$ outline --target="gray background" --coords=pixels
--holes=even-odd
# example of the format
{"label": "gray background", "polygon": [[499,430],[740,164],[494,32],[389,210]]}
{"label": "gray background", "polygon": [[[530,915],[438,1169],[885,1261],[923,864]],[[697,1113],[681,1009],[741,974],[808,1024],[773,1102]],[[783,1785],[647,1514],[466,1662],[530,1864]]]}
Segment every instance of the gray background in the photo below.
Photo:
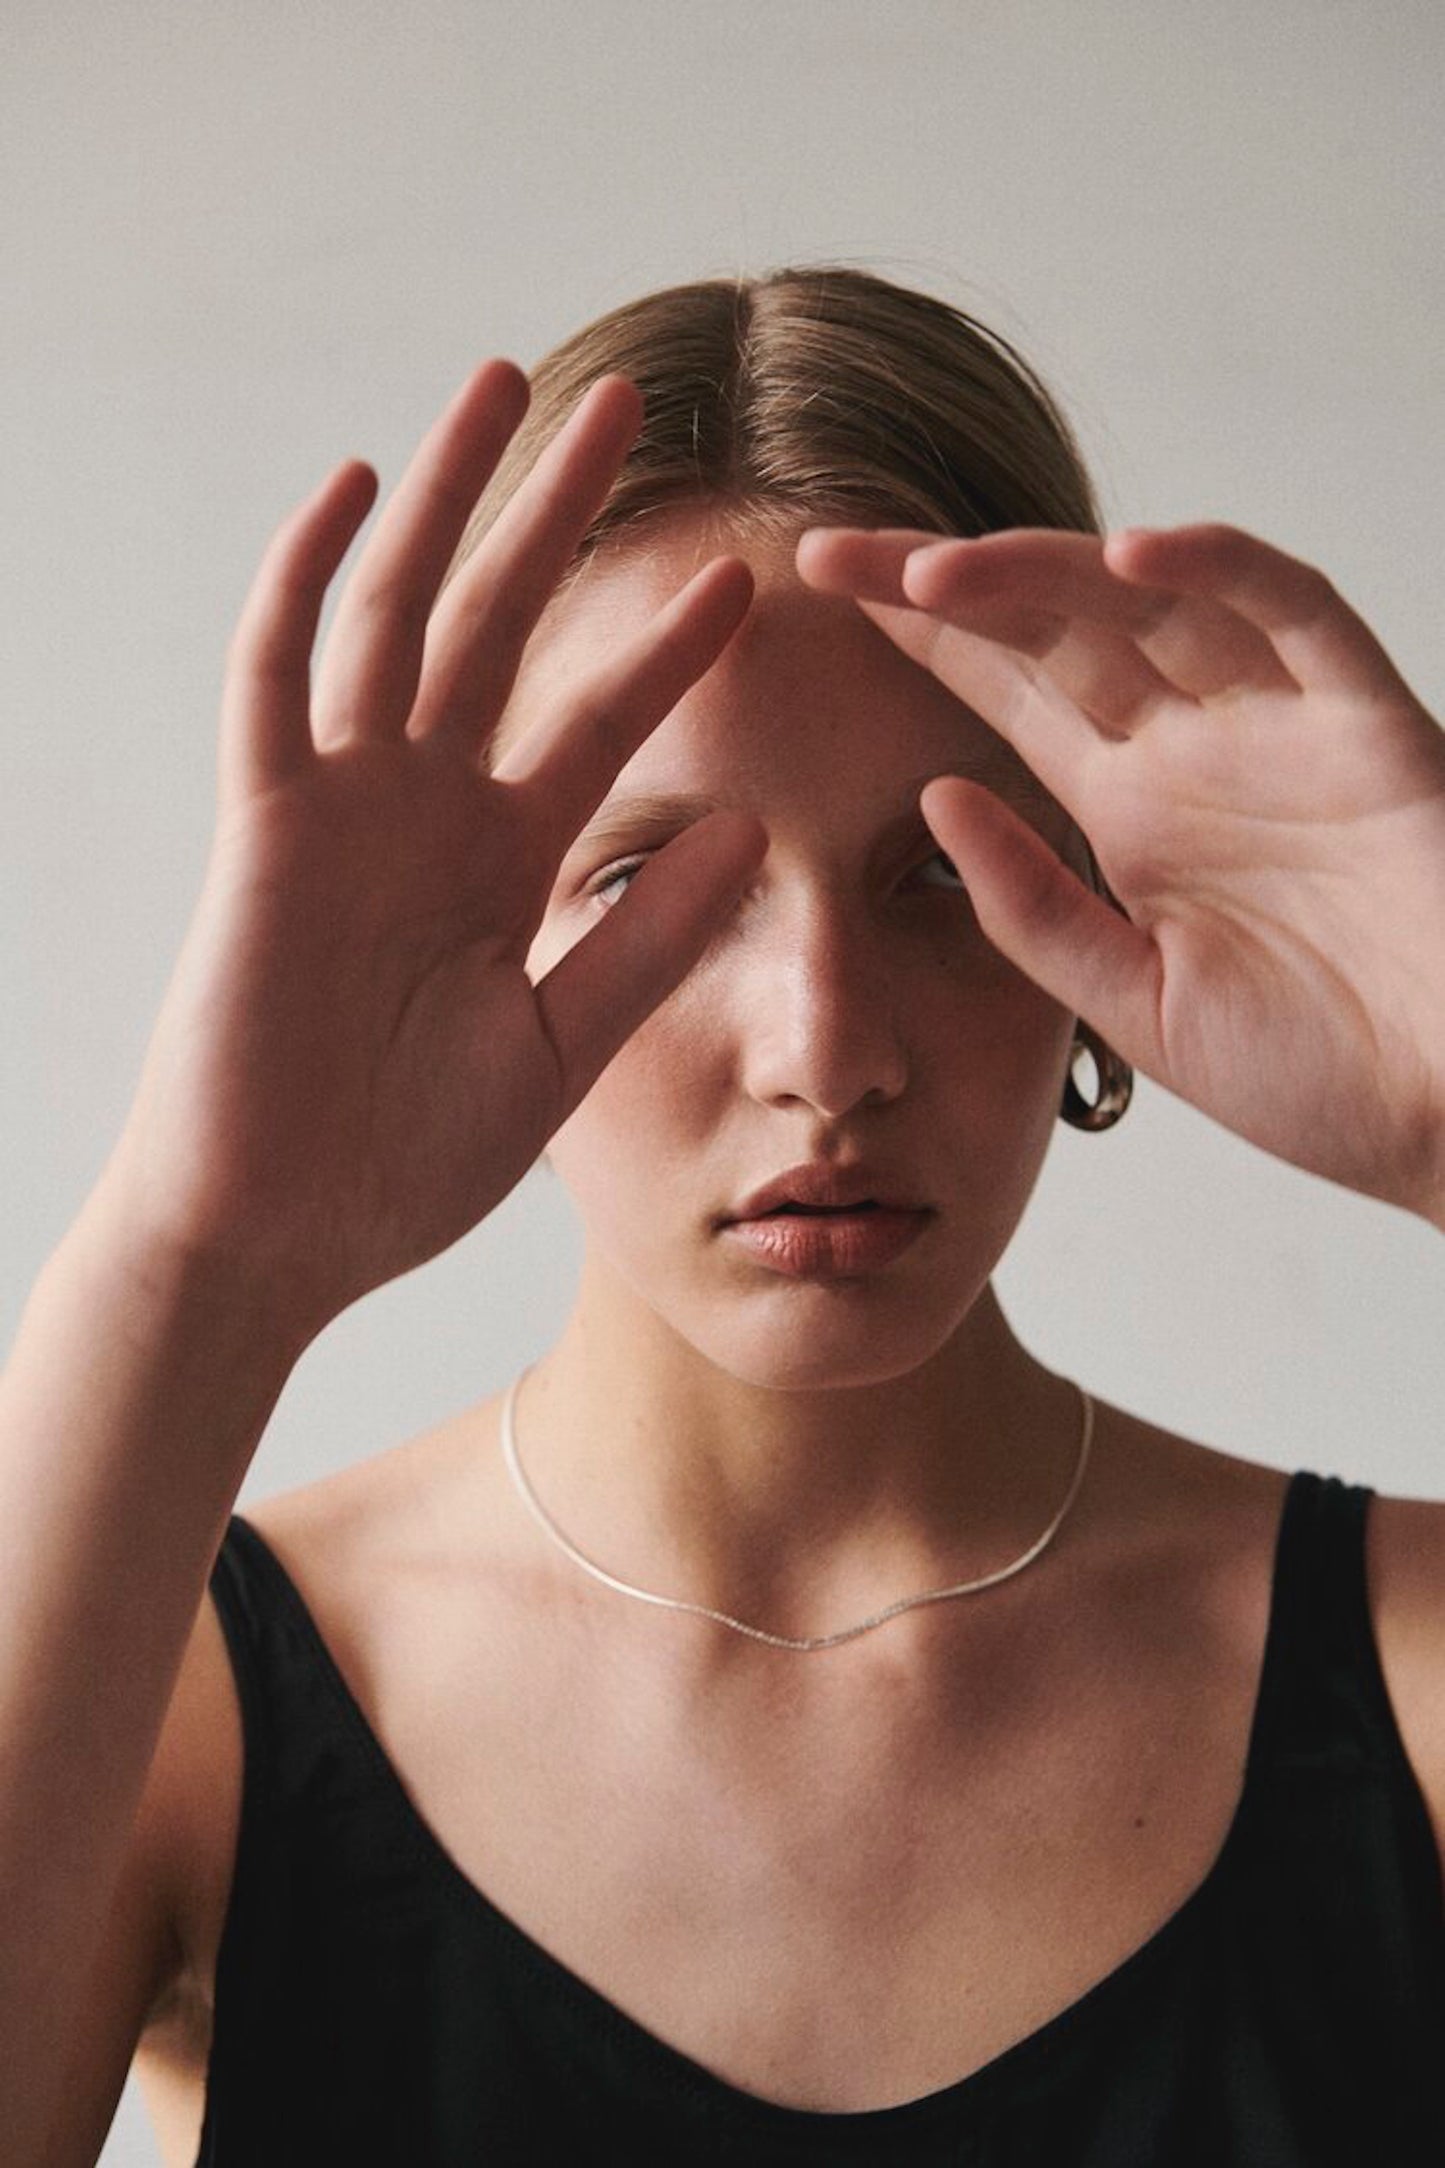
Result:
{"label": "gray background", "polygon": [[[9,1339],[32,1278],[94,1181],[119,1127],[199,883],[210,834],[220,658],[260,548],[281,516],[347,454],[371,458],[388,487],[442,400],[486,352],[529,361],[577,324],[657,284],[817,257],[845,258],[962,302],[1025,347],[1073,414],[1115,525],[1226,517],[1325,567],[1440,713],[1441,75],[1445,30],[1433,0],[1378,6],[1312,0],[985,0],[606,0],[588,5],[116,4],[29,0],[3,27],[0,157],[5,753],[1,783],[0,1320]],[[1123,1128],[1096,1140],[1063,1129],[997,1282],[1006,1311],[1039,1357],[1145,1417],[1285,1470],[1307,1465],[1398,1492],[1445,1498],[1445,1246],[1428,1226],[1272,1161],[1142,1080]],[[537,1172],[467,1242],[341,1318],[306,1355],[274,1416],[240,1505],[383,1449],[500,1386],[549,1342],[569,1305],[578,1238],[560,1187]],[[157,2157],[133,2085],[102,2158],[112,2168]]]}

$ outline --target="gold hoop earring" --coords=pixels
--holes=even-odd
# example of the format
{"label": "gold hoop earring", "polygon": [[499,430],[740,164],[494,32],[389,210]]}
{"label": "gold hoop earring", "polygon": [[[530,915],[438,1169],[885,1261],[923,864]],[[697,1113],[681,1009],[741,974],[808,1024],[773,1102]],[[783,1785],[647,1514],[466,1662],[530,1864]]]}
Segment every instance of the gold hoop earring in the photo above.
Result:
{"label": "gold hoop earring", "polygon": [[[1134,1070],[1091,1027],[1079,1020],[1076,1025],[1060,1112],[1061,1118],[1071,1126],[1089,1133],[1110,1129],[1123,1117],[1132,1096]],[[1081,1095],[1074,1076],[1074,1065],[1081,1051],[1089,1053],[1097,1075],[1097,1095],[1092,1104]]]}

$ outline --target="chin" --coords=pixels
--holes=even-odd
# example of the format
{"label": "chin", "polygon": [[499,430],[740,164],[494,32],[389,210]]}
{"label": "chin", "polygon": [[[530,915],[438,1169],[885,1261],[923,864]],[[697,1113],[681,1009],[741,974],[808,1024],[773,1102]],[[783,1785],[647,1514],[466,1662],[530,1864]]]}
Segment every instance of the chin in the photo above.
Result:
{"label": "chin", "polygon": [[946,1346],[968,1311],[930,1315],[920,1311],[915,1292],[908,1308],[887,1319],[872,1304],[867,1315],[845,1297],[837,1284],[827,1289],[811,1286],[800,1301],[768,1305],[771,1316],[728,1314],[720,1305],[702,1322],[663,1312],[671,1329],[717,1369],[757,1389],[786,1392],[860,1389],[888,1384],[925,1366]]}

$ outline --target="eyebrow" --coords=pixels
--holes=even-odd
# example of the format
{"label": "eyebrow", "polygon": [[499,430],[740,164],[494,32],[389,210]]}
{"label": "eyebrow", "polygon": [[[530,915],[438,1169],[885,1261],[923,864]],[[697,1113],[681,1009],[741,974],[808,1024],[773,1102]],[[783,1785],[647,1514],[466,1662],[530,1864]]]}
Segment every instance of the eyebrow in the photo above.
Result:
{"label": "eyebrow", "polygon": [[[643,792],[607,801],[577,836],[571,852],[652,836],[692,823],[725,805],[725,799],[694,793]],[[983,748],[975,759],[958,759],[949,766],[928,769],[910,787],[908,802],[900,814],[886,824],[885,833],[890,840],[924,821],[917,799],[926,783],[942,775],[956,775],[998,790],[1005,786],[1014,799],[1039,810],[1054,804],[1045,788],[1022,761],[1002,750]]]}

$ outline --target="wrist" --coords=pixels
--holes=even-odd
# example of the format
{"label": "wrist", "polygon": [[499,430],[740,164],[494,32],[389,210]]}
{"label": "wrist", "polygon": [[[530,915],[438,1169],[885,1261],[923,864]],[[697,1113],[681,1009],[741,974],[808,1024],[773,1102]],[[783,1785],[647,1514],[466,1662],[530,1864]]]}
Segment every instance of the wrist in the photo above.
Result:
{"label": "wrist", "polygon": [[227,1342],[253,1348],[260,1369],[286,1375],[329,1320],[283,1272],[241,1248],[204,1242],[150,1210],[118,1170],[108,1168],[88,1197],[60,1247],[128,1288],[147,1315],[215,1331]]}

